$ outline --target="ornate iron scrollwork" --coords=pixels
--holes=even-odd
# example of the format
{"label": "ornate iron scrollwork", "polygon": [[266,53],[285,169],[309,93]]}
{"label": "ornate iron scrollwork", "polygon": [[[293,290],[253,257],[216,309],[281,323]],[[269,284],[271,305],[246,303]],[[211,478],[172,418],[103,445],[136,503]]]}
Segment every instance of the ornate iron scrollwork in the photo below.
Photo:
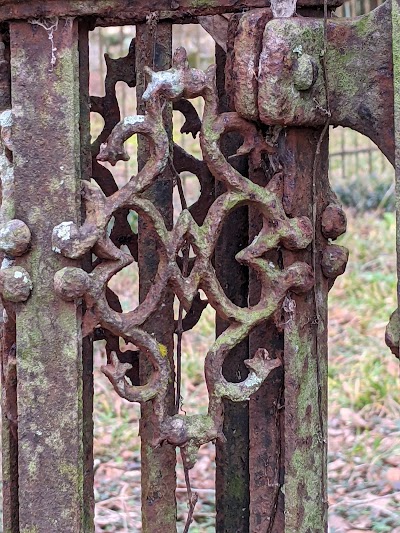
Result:
{"label": "ornate iron scrollwork", "polygon": [[[282,177],[279,173],[263,188],[242,175],[231,166],[220,150],[220,139],[228,132],[239,131],[244,141],[237,154],[247,154],[255,166],[261,164],[262,154],[271,150],[256,126],[233,112],[218,114],[218,100],[215,82],[215,67],[209,67],[206,72],[189,68],[185,49],[181,48],[175,52],[172,68],[164,72],[147,72],[151,80],[143,96],[146,103],[146,115],[127,117],[115,124],[106,142],[99,147],[98,161],[107,161],[112,164],[129,158],[123,144],[134,134],[144,135],[149,141],[150,154],[144,168],[119,190],[110,182],[105,192],[91,182],[83,183],[83,194],[87,218],[80,228],[68,220],[53,229],[53,249],[67,257],[78,258],[91,250],[99,258],[91,274],[70,266],[56,273],[55,289],[65,299],[84,298],[86,305],[85,333],[99,327],[134,344],[146,356],[153,366],[153,372],[147,384],[138,385],[128,381],[126,375],[133,368],[131,363],[121,361],[116,352],[110,353],[110,361],[102,369],[120,396],[135,402],[152,402],[155,433],[153,445],[166,441],[181,448],[186,468],[194,465],[199,445],[222,438],[223,397],[235,401],[244,401],[257,391],[272,370],[281,364],[280,360],[270,359],[267,350],[261,348],[245,363],[250,373],[241,383],[228,383],[222,373],[222,365],[230,350],[247,337],[254,328],[280,310],[288,291],[300,292],[309,290],[313,284],[313,272],[308,264],[299,261],[282,270],[264,257],[265,253],[279,246],[292,250],[304,249],[311,243],[313,235],[312,223],[307,217],[287,218],[282,203]],[[205,375],[209,396],[208,414],[185,416],[178,414],[171,416],[165,412],[164,399],[173,374],[164,346],[142,328],[144,323],[160,306],[167,287],[172,289],[188,314],[199,301],[198,293],[201,289],[218,315],[229,322],[229,327],[214,341],[205,358]],[[196,210],[183,209],[172,229],[168,230],[158,209],[142,195],[166,167],[171,156],[169,140],[163,124],[162,109],[164,100],[177,102],[201,96],[205,101],[200,133],[200,143],[204,161],[196,173],[201,174],[206,166],[214,178],[223,182],[227,190],[213,202],[209,202],[208,211],[195,214]],[[122,251],[113,235],[108,235],[107,230],[110,218],[133,209],[153,228],[159,240],[159,261],[157,277],[143,302],[132,312],[122,313],[110,303],[107,284],[114,275],[133,261],[135,256]],[[243,308],[234,305],[227,297],[217,278],[212,261],[219,234],[229,213],[241,205],[251,205],[259,211],[263,222],[262,229],[252,243],[237,254],[236,259],[256,271],[262,286],[260,301],[256,305]],[[178,255],[186,241],[196,253],[185,276]],[[189,158],[177,146],[174,153]]]}

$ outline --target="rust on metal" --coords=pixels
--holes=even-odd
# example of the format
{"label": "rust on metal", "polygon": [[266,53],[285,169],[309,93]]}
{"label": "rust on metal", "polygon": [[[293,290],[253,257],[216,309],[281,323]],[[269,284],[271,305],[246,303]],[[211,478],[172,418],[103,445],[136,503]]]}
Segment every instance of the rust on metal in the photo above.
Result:
{"label": "rust on metal", "polygon": [[[285,532],[327,531],[327,434],[326,430],[327,410],[327,306],[328,280],[321,272],[320,257],[327,243],[321,232],[320,221],[321,213],[329,202],[331,194],[328,179],[327,136],[325,136],[320,153],[315,154],[322,130],[292,128],[287,130],[284,155],[286,163],[284,172],[294,183],[290,205],[292,215],[313,217],[313,210],[316,210],[313,248],[296,252],[283,251],[283,264],[286,268],[294,261],[305,261],[314,266],[315,285],[313,291],[300,295],[290,293],[284,303],[283,325],[284,337],[284,390],[282,402],[284,406],[284,499]],[[314,165],[318,179],[316,189],[313,183]]]}
{"label": "rust on metal", "polygon": [[232,65],[230,65],[232,78],[232,86],[234,97],[234,108],[240,115],[249,120],[258,120],[259,116],[257,96],[258,96],[258,67],[262,44],[262,38],[265,26],[272,17],[271,9],[260,9],[258,10],[252,10],[244,14],[240,20],[236,31]]}
{"label": "rust on metal", "polygon": [[[346,231],[346,217],[328,182],[328,124],[348,126],[369,136],[391,160],[397,162],[399,146],[398,66],[395,30],[400,25],[400,0],[394,0],[355,20],[336,20],[329,16],[340,0],[299,0],[296,5],[309,17],[273,18],[292,14],[296,1],[270,4],[260,0],[149,0],[69,0],[0,1],[0,21],[10,19],[13,109],[10,102],[9,52],[6,37],[0,53],[0,169],[2,180],[2,204],[0,212],[0,293],[3,301],[2,374],[4,523],[9,532],[93,531],[92,409],[93,403],[91,340],[105,340],[107,360],[102,369],[118,395],[141,406],[143,532],[176,532],[176,448],[180,449],[186,471],[194,466],[200,446],[213,441],[217,447],[216,530],[264,533],[327,531],[326,423],[327,419],[327,295],[336,278],[345,271],[349,250],[332,242]],[[207,414],[186,415],[181,409],[174,357],[174,336],[195,327],[208,304],[216,311],[217,339],[203,356],[208,398]],[[105,97],[88,97],[88,25],[138,24],[126,58],[113,59],[106,55]],[[204,71],[190,68],[185,49],[177,49],[172,60],[172,23],[202,22],[215,35],[217,64]],[[124,313],[118,296],[108,287],[111,278],[136,261],[139,268],[139,306]],[[199,199],[173,219],[172,190],[185,170],[198,177],[201,190]],[[129,160],[126,142],[138,134],[138,173],[121,187],[103,164]],[[202,161],[190,155],[172,140],[172,108],[186,117],[181,132],[199,136]],[[121,117],[115,86],[121,81],[138,90],[138,115]],[[399,310],[390,319],[385,339],[394,354],[399,357]],[[101,114],[105,126],[90,148],[89,111]],[[201,118],[190,100],[199,97],[205,102]],[[133,211],[139,216],[138,234],[132,229],[128,219]],[[174,321],[174,297],[180,302],[179,319]],[[324,3],[330,19],[319,19]],[[136,346],[123,352],[120,341]],[[229,21],[221,14],[233,13]]]}
{"label": "rust on metal", "polygon": [[[175,51],[173,67],[164,73],[149,71],[150,82],[143,96],[146,106],[146,114],[125,118],[116,125],[106,143],[101,148],[98,159],[113,163],[128,158],[123,143],[134,134],[140,133],[149,140],[149,157],[143,168],[123,187],[109,197],[92,188],[86,188],[85,201],[88,217],[81,227],[69,222],[58,225],[53,232],[53,247],[60,253],[69,257],[80,257],[92,248],[99,258],[108,259],[96,266],[80,288],[86,304],[100,326],[122,337],[139,348],[153,369],[148,382],[140,387],[128,383],[125,376],[130,364],[121,363],[115,355],[104,369],[118,394],[132,401],[152,402],[153,447],[165,442],[181,447],[185,465],[190,469],[196,460],[198,446],[222,438],[223,398],[244,402],[259,388],[272,370],[282,363],[276,359],[270,359],[267,351],[261,347],[245,364],[249,372],[247,377],[239,383],[228,382],[222,373],[223,363],[231,350],[247,337],[252,329],[273,315],[282,304],[288,290],[299,292],[309,291],[313,283],[312,268],[303,262],[295,262],[281,272],[263,258],[263,254],[280,245],[292,250],[305,248],[312,240],[312,226],[308,217],[288,218],[276,193],[276,183],[272,182],[265,188],[256,185],[236,171],[226,160],[219,147],[221,136],[232,131],[240,131],[244,141],[237,154],[252,154],[255,166],[260,164],[262,153],[270,150],[257,128],[234,113],[218,113],[218,100],[215,83],[215,70],[212,66],[205,72],[189,68],[184,48]],[[200,288],[220,317],[229,322],[229,327],[218,337],[205,358],[205,376],[209,393],[209,406],[207,415],[186,416],[169,414],[165,402],[173,375],[167,347],[142,326],[159,308],[167,287],[171,288],[188,311]],[[167,166],[170,151],[168,136],[163,126],[162,101],[201,96],[205,103],[200,140],[204,160],[214,177],[226,185],[226,192],[217,198],[211,206],[202,225],[198,226],[188,210],[183,210],[173,228],[169,229],[159,211],[152,201],[142,196]],[[136,310],[122,314],[113,311],[107,301],[106,286],[112,276],[131,262],[132,258],[114,245],[106,233],[108,222],[115,211],[127,207],[136,210],[158,236],[158,271],[153,283]],[[236,207],[247,203],[258,207],[263,217],[263,226],[258,236],[236,256],[238,261],[255,269],[262,283],[261,300],[253,307],[241,308],[230,301],[218,281],[211,262],[215,247],[225,219]],[[186,236],[197,254],[191,271],[185,278],[175,260]],[[62,283],[56,285],[62,294]]]}
{"label": "rust on metal", "polygon": [[[12,137],[13,117],[11,108],[3,110],[0,114],[0,164],[1,186],[0,231],[0,252],[3,258],[0,274],[0,293],[3,300],[16,303],[26,301],[30,294],[32,287],[32,282],[28,273],[25,269],[14,266],[14,259],[26,253],[29,248],[31,240],[31,233],[27,225],[21,220],[15,219],[15,190],[13,160],[13,146]],[[4,73],[9,79],[9,71],[3,67]],[[4,56],[2,63],[6,62]],[[2,54],[5,50],[4,44]]]}
{"label": "rust on metal", "polygon": [[[3,299],[1,309],[2,314],[1,329],[1,410],[2,416],[1,425],[2,477],[3,515],[3,529],[11,533],[19,533],[18,484],[18,456],[17,395],[16,348],[15,305]],[[2,202],[0,212],[0,216],[2,224],[15,217],[14,188],[14,180],[11,153],[10,123],[11,101],[11,81],[9,57],[9,35],[4,33],[0,42],[0,96],[1,128],[0,157],[1,191]],[[4,258],[2,253],[3,267],[8,267],[12,262]],[[4,112],[9,119],[4,122]],[[8,130],[6,135],[4,129]]]}
{"label": "rust on metal", "polygon": [[[249,445],[248,402],[234,402],[228,399],[223,399],[224,416],[223,421],[223,430],[224,440],[219,440],[216,445],[216,478],[215,483],[216,497],[216,531],[248,531],[250,494],[249,487]],[[214,263],[217,278],[228,298],[236,305],[243,307],[248,306],[248,284],[249,270],[247,266],[236,261],[236,256],[248,243],[248,206],[241,206],[230,214],[226,219],[217,242]],[[242,380],[249,374],[244,362],[251,357],[247,339],[233,348],[225,359],[222,370],[223,374],[228,381],[237,382]],[[228,90],[225,86],[228,57],[220,46],[216,46],[216,80],[219,113],[233,111],[229,98]],[[240,147],[242,140],[238,132],[232,132],[221,139],[221,151],[239,173],[247,177],[247,156],[232,157]],[[229,321],[216,315],[216,335],[221,335],[229,326]],[[225,183],[215,179],[215,198],[226,192]]]}
{"label": "rust on metal", "polygon": [[[323,38],[323,27],[320,20],[290,19],[266,22],[263,49],[258,66],[259,50],[253,46],[250,56],[256,60],[257,69],[247,77],[250,83],[244,92],[239,83],[229,83],[235,93],[235,100],[246,115],[248,106],[257,111],[250,118],[257,119],[259,110],[262,121],[277,128],[267,130],[266,137],[270,145],[276,147],[279,157],[271,156],[261,173],[251,166],[252,179],[266,187],[273,185],[288,216],[305,216],[313,221],[313,244],[308,249],[292,250],[290,244],[264,254],[278,270],[288,266],[294,261],[304,261],[314,268],[315,289],[299,295],[289,290],[280,312],[275,313],[273,319],[255,329],[250,336],[250,346],[256,348],[266,343],[269,351],[282,361],[283,372],[276,372],[270,381],[256,393],[250,403],[250,531],[271,533],[309,531],[325,531],[327,526],[326,424],[327,410],[327,295],[336,277],[344,272],[348,256],[347,249],[329,243],[328,239],[335,239],[346,230],[346,218],[329,186],[327,175],[327,138],[322,139],[323,130],[293,129],[282,130],[282,125],[326,125],[327,114],[318,122],[302,115],[312,99],[309,94],[318,88],[320,99],[326,106],[325,83],[323,76],[317,77],[321,58],[308,53],[319,39],[318,27]],[[254,210],[250,215],[250,230],[253,235],[260,230],[259,214]],[[257,280],[251,278],[250,301],[259,297],[262,288]],[[234,41],[232,65],[236,60],[242,43]],[[303,26],[308,28],[297,42],[293,35]],[[249,14],[240,18],[239,27],[245,25]],[[276,121],[271,117],[275,111],[279,117]],[[302,44],[305,33],[309,40]],[[282,72],[289,72],[285,81]],[[323,51],[322,38],[318,43]]]}
{"label": "rust on metal", "polygon": [[13,155],[15,190],[15,216],[26,223],[32,232],[31,250],[16,260],[16,266],[25,268],[32,276],[33,290],[27,302],[18,304],[16,310],[17,352],[19,526],[20,533],[36,532],[92,530],[83,525],[83,497],[84,475],[80,309],[75,302],[67,303],[54,293],[53,278],[57,270],[74,263],[52,252],[51,245],[52,228],[64,219],[80,223],[79,191],[81,151],[79,131],[80,104],[79,83],[78,22],[69,19],[60,21],[53,33],[54,45],[57,49],[56,62],[52,61],[51,46],[48,33],[43,27],[25,22],[10,22],[13,126]]}
{"label": "rust on metal", "polygon": [[[221,13],[238,12],[253,8],[264,8],[268,4],[263,0],[154,0],[140,1],[124,0],[34,0],[19,1],[9,0],[0,0],[0,21],[17,19],[46,18],[71,16],[75,17],[90,16],[97,16],[98,23],[106,25],[121,24],[143,23],[151,13],[157,13],[160,20],[184,22],[197,16],[213,15]],[[323,5],[323,0],[298,0],[297,6]],[[334,7],[342,4],[342,0],[327,0],[329,6]]]}
{"label": "rust on metal", "polygon": [[327,102],[327,95],[324,79],[322,55],[324,50],[324,20],[304,18],[276,19],[266,25],[263,40],[263,49],[260,59],[258,75],[258,103],[261,120],[267,124],[302,126],[323,126],[330,114],[330,124],[349,127],[369,137],[393,163],[394,157],[393,94],[393,66],[391,54],[391,2],[386,2],[372,12],[352,20],[346,19],[329,19],[327,25],[327,48],[325,56],[327,83],[329,90],[329,112]]}
{"label": "rust on metal", "polygon": [[[158,423],[154,423],[153,407],[151,403],[141,404],[140,434],[141,438],[142,500],[142,526],[145,533],[154,530],[176,532],[176,497],[175,493],[176,479],[176,453],[174,444],[165,442],[163,446],[154,449],[153,444],[159,433]],[[145,113],[146,105],[144,94],[149,80],[146,76],[145,67],[151,67],[155,72],[170,69],[172,58],[172,25],[167,23],[158,23],[155,17],[144,24],[136,26],[137,44],[136,69],[137,75],[137,113]],[[153,335],[164,348],[163,358],[169,365],[170,372],[163,396],[159,401],[166,414],[173,415],[175,411],[174,333],[175,329],[173,306],[173,291],[169,288],[163,292],[162,303],[143,326],[147,333]],[[151,292],[160,266],[160,254],[162,245],[155,229],[148,219],[139,212],[138,237],[139,299],[142,303]],[[173,211],[172,202],[173,180],[172,172],[167,164],[160,175],[159,179],[146,190],[143,197],[158,209],[167,229],[171,229],[173,222]],[[152,379],[153,367],[145,352],[141,351],[139,357],[139,377],[142,385]],[[138,169],[143,171],[152,152],[147,138],[138,137]],[[170,149],[172,133],[172,113],[171,104],[166,104],[159,120],[167,136],[166,140]]]}
{"label": "rust on metal", "polygon": [[[250,497],[249,530],[255,533],[263,533],[269,530],[275,533],[284,532],[284,495],[281,489],[284,483],[284,429],[283,366],[281,365],[272,373],[270,377],[250,399],[249,406],[249,468]],[[249,348],[252,354],[261,346],[267,346],[272,357],[283,361],[283,335],[282,326],[283,320],[279,321],[274,317],[254,328],[249,337]],[[283,196],[283,173],[275,170],[267,160],[262,168],[255,168],[250,161],[249,171],[252,181],[264,187],[274,178],[279,194]],[[249,239],[253,240],[262,228],[262,219],[256,207],[249,207]],[[261,284],[254,271],[250,271],[249,282],[249,304],[253,305],[260,300]],[[265,258],[280,269],[282,265],[282,249],[278,248],[263,254]]]}
{"label": "rust on metal", "polygon": [[348,249],[342,246],[332,244],[327,246],[323,252],[321,260],[321,264],[323,273],[325,277],[330,279],[334,279],[343,274],[345,271],[348,259],[349,253]]}
{"label": "rust on metal", "polygon": [[339,204],[335,203],[330,203],[324,210],[321,216],[321,220],[322,232],[325,238],[335,240],[341,235],[346,232],[347,224],[347,219],[345,213]]}
{"label": "rust on metal", "polygon": [[386,333],[385,337],[386,343],[394,355],[399,358],[400,328],[400,286],[399,282],[400,270],[400,58],[400,41],[399,37],[400,23],[400,5],[398,0],[393,0],[391,4],[392,8],[391,13],[391,34],[392,48],[393,70],[393,80],[394,96],[393,103],[394,151],[395,183],[396,205],[396,244],[397,266],[397,308],[392,314],[386,329]]}

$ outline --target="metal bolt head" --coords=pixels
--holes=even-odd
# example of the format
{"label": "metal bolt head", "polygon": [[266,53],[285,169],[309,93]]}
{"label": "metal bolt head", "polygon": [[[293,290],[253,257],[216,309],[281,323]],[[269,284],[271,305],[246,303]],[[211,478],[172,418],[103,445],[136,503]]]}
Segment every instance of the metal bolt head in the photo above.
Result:
{"label": "metal bolt head", "polygon": [[0,292],[4,300],[16,303],[23,302],[27,300],[32,289],[32,282],[28,273],[24,268],[16,266],[15,267],[11,267],[0,270]]}
{"label": "metal bolt head", "polygon": [[321,221],[322,231],[323,235],[327,238],[333,239],[337,239],[341,235],[346,232],[347,224],[347,219],[345,213],[341,207],[337,204],[331,202],[325,209],[322,214]]}
{"label": "metal bolt head", "polygon": [[348,249],[342,246],[336,245],[328,245],[325,249],[322,255],[322,259],[321,264],[323,273],[326,278],[333,279],[344,273],[347,265],[349,253]]}
{"label": "metal bolt head", "polygon": [[297,90],[301,91],[305,91],[310,89],[315,83],[317,78],[318,72],[318,67],[313,58],[309,54],[301,53],[297,58],[295,62],[293,77],[294,85]]}
{"label": "metal bolt head", "polygon": [[390,349],[393,354],[399,359],[399,350],[400,328],[399,312],[397,308],[392,314],[389,322],[386,329],[385,336],[385,341],[387,345]]}
{"label": "metal bolt head", "polygon": [[23,255],[28,250],[31,239],[31,233],[27,225],[22,220],[13,219],[0,226],[0,250],[10,257],[17,257]]}
{"label": "metal bolt head", "polygon": [[89,289],[91,282],[89,274],[80,268],[72,267],[65,267],[55,273],[54,280],[54,288],[56,293],[63,299],[67,301],[72,301],[82,297]]}

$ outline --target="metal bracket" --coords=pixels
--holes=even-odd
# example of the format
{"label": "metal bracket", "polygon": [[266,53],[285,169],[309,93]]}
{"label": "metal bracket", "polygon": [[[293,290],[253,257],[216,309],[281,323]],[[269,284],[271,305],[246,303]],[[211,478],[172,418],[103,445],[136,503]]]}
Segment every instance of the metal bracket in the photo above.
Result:
{"label": "metal bracket", "polygon": [[[274,19],[266,23],[263,36],[261,53],[253,48],[253,61],[248,63],[247,69],[241,69],[242,82],[235,86],[235,101],[246,102],[246,117],[269,125],[317,127],[325,125],[327,118],[327,86],[331,116],[329,124],[349,127],[369,137],[393,163],[394,156],[393,89],[393,73],[391,29],[391,2],[387,2],[368,14],[352,20],[344,19],[329,19],[327,24],[326,63],[327,81],[325,85],[322,63],[325,45],[324,40],[324,21],[320,19],[299,17]],[[246,82],[252,86],[256,77],[258,90],[246,91]],[[239,28],[248,22],[247,13],[242,19]],[[239,37],[234,46],[235,50],[240,47]],[[234,64],[241,61],[237,53]],[[259,65],[256,75],[254,65]],[[253,111],[252,116],[248,113],[249,108]]]}

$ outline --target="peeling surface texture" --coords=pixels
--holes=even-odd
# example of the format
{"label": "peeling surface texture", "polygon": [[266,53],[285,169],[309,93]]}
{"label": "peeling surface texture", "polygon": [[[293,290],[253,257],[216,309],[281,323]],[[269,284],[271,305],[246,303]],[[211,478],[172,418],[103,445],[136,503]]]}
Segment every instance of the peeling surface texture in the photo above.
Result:
{"label": "peeling surface texture", "polygon": [[[56,241],[63,255],[77,258],[92,249],[101,261],[89,276],[90,282],[83,296],[92,319],[92,327],[99,326],[137,346],[148,359],[153,369],[148,383],[139,387],[127,381],[126,374],[131,368],[113,355],[103,370],[121,396],[132,401],[152,402],[153,446],[166,442],[181,448],[186,466],[190,468],[195,463],[198,447],[203,443],[222,438],[223,398],[244,402],[256,392],[272,370],[281,365],[280,359],[270,359],[266,350],[259,350],[245,363],[249,372],[247,378],[238,383],[228,382],[221,371],[225,358],[236,345],[245,339],[254,328],[278,311],[289,289],[298,293],[309,291],[313,284],[312,268],[305,262],[295,262],[283,270],[278,270],[262,256],[280,245],[293,251],[307,247],[312,240],[312,224],[307,216],[288,218],[283,208],[277,181],[273,180],[264,188],[251,182],[232,167],[221,153],[220,142],[223,134],[239,130],[244,140],[237,154],[248,154],[256,167],[261,164],[262,154],[271,150],[256,127],[233,112],[219,114],[215,82],[215,68],[211,67],[205,72],[189,68],[185,50],[181,48],[175,52],[172,68],[164,73],[150,73],[151,77],[146,96],[146,112],[141,120],[120,121],[100,149],[98,160],[114,163],[127,158],[124,143],[130,136],[140,133],[149,140],[149,155],[145,165],[125,186],[108,196],[90,186],[84,192],[87,217],[82,226],[72,225],[70,239]],[[143,328],[144,323],[155,313],[161,304],[167,287],[171,287],[185,309],[189,311],[200,289],[204,291],[210,304],[229,325],[213,344],[205,358],[205,376],[209,393],[208,414],[192,418],[166,413],[164,399],[173,376],[166,347]],[[224,183],[227,190],[212,203],[199,226],[189,210],[184,209],[173,227],[169,229],[159,211],[143,194],[156,180],[167,164],[169,156],[169,144],[162,118],[162,101],[201,96],[205,104],[200,135],[200,140],[204,161],[214,178]],[[159,255],[158,272],[145,297],[136,309],[128,313],[116,312],[107,301],[107,283],[114,274],[132,262],[132,256],[118,248],[106,232],[108,222],[116,211],[128,208],[135,210],[157,234]],[[254,205],[262,215],[263,225],[256,240],[237,254],[237,260],[253,269],[259,277],[262,287],[260,300],[251,307],[241,308],[228,299],[217,279],[211,260],[225,219],[237,206]],[[196,255],[188,275],[183,276],[177,257],[185,238],[189,241]],[[57,278],[56,288],[61,295],[66,291],[67,278],[65,272]]]}
{"label": "peeling surface texture", "polygon": [[[1,188],[0,227],[0,253],[11,259],[23,255],[30,248],[31,234],[28,227],[23,221],[15,219],[14,174],[12,159],[12,152],[13,148],[12,137],[13,115],[11,109],[5,109],[0,112],[0,166]],[[1,271],[2,281],[0,285],[0,293],[3,299],[14,302],[26,300],[29,296],[31,287],[31,281],[27,284],[17,278],[13,278],[13,274]],[[9,66],[5,56],[5,45],[0,40],[0,68],[5,80],[9,81]],[[3,263],[2,269],[7,268],[7,264]],[[24,276],[30,277],[27,271]],[[4,94],[10,91],[5,89]],[[14,297],[13,290],[17,291]],[[8,102],[9,107],[12,102]],[[9,284],[12,279],[12,285]]]}
{"label": "peeling surface texture", "polygon": [[258,105],[258,91],[259,61],[262,43],[262,37],[266,23],[273,17],[270,9],[259,9],[247,12],[241,18],[234,37],[235,40],[232,65],[229,65],[231,72],[227,74],[232,76],[232,88],[234,95],[234,108],[240,115],[249,120],[258,120],[259,116]]}
{"label": "peeling surface texture", "polygon": [[[329,19],[327,26],[326,72],[329,90],[330,124],[352,128],[369,137],[393,163],[394,159],[393,88],[393,73],[391,33],[391,2],[388,1],[366,15],[353,19]],[[276,19],[266,25],[259,67],[258,102],[261,120],[266,124],[301,126],[323,126],[327,119],[327,97],[322,67],[323,39],[323,19],[300,18]],[[299,85],[299,70],[305,54],[311,59],[314,65],[315,79],[306,90],[307,70],[303,72],[305,86]]]}
{"label": "peeling surface texture", "polygon": [[[134,2],[130,0],[31,0],[24,1],[0,0],[0,21],[15,19],[44,18],[55,16],[75,16],[98,15],[100,23],[107,25],[116,24],[145,22],[148,15],[155,12],[161,15],[160,19],[179,21],[191,17],[233,12],[240,12],[244,9],[265,7],[267,3],[263,0],[180,0],[171,3],[171,0],[138,0]],[[298,0],[298,5],[303,6],[318,5],[323,6],[323,0]],[[327,0],[329,6],[337,6],[342,4],[342,0]]]}
{"label": "peeling surface texture", "polygon": [[296,0],[271,0],[271,7],[274,18],[292,17],[295,13],[296,9]]}
{"label": "peeling surface texture", "polygon": [[54,45],[57,49],[57,62],[50,72],[49,36],[42,27],[22,22],[10,22],[12,105],[14,119],[12,140],[15,188],[15,218],[25,221],[33,233],[30,251],[15,260],[17,279],[24,281],[24,269],[32,275],[33,289],[28,301],[16,305],[18,429],[19,533],[48,533],[52,531],[92,531],[90,524],[84,524],[84,485],[90,482],[90,474],[85,471],[83,444],[82,359],[81,319],[80,306],[63,300],[53,291],[53,279],[56,271],[71,265],[71,261],[53,252],[51,248],[52,228],[65,220],[79,223],[80,205],[81,152],[86,148],[80,143],[79,124],[80,116],[78,22],[60,20],[54,35]]}
{"label": "peeling surface texture", "polygon": [[[2,474],[3,518],[3,529],[9,533],[19,533],[18,471],[18,428],[17,397],[16,346],[15,305],[3,298],[0,310],[2,315],[1,332],[1,437]],[[4,223],[15,216],[14,207],[14,184],[13,170],[11,162],[10,124],[12,120],[11,109],[11,83],[9,55],[9,34],[3,34],[0,43],[0,123],[1,127],[0,158],[1,190],[2,202],[0,210],[0,221]],[[3,258],[0,273],[5,271],[13,266],[13,260],[9,258]]]}

